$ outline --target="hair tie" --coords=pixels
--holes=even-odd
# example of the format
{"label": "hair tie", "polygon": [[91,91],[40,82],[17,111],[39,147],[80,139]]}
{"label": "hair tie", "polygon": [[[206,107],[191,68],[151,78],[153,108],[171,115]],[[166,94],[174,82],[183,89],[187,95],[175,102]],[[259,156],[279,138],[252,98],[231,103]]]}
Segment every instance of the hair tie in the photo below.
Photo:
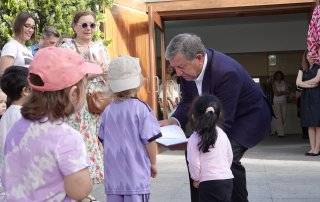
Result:
{"label": "hair tie", "polygon": [[209,107],[207,108],[205,113],[211,112],[214,113],[215,111],[216,110],[212,107]]}

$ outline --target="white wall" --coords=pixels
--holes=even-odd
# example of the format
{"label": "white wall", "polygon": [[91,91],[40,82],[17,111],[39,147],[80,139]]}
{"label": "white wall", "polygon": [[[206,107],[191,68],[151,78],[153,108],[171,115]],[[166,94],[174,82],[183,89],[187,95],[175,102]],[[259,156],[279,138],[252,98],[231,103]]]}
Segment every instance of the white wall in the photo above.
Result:
{"label": "white wall", "polygon": [[187,32],[194,33],[201,37],[207,47],[211,47],[226,53],[257,52],[282,51],[297,50],[304,50],[306,47],[305,37],[306,38],[308,23],[308,14],[289,14],[285,15],[263,16],[252,17],[221,18],[205,20],[185,21],[178,21],[166,22],[166,43],[167,45],[171,38],[177,34]]}

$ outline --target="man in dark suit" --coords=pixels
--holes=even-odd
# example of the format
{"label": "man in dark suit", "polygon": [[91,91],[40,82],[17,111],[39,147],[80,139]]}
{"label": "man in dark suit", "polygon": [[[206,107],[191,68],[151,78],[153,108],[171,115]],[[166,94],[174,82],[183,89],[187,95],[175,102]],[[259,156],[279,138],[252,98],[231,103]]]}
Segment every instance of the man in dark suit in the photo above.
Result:
{"label": "man in dark suit", "polygon": [[[234,177],[234,184],[232,196],[232,201],[237,202],[248,201],[248,195],[246,187],[246,175],[245,170],[240,161],[247,149],[253,147],[258,143],[268,134],[270,130],[272,111],[261,89],[252,79],[244,68],[237,62],[224,54],[212,49],[206,49],[198,36],[191,34],[179,34],[171,40],[166,50],[166,58],[181,78],[181,85],[182,99],[173,115],[169,119],[160,121],[161,125],[177,124],[183,128],[187,125],[189,108],[194,98],[199,95],[208,94],[217,96],[220,100],[223,107],[224,120],[222,127],[229,137],[233,151],[233,162],[231,167]],[[191,190],[191,197],[193,202],[198,200],[196,190]]]}

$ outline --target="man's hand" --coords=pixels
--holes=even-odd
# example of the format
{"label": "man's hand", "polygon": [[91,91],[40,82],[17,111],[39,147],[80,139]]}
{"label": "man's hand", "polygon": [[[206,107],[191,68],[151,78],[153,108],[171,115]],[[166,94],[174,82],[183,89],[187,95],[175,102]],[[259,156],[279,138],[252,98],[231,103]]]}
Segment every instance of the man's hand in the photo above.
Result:
{"label": "man's hand", "polygon": [[160,126],[163,127],[161,126],[174,125],[179,125],[175,119],[173,118],[168,118],[170,119],[166,119],[159,121]]}

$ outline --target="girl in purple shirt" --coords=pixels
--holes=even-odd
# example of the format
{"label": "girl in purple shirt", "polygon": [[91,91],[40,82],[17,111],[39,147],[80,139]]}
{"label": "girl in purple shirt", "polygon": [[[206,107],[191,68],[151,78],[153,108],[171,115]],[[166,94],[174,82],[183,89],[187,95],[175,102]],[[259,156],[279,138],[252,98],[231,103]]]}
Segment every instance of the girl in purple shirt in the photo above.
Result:
{"label": "girl in purple shirt", "polygon": [[193,186],[199,189],[199,202],[230,202],[233,186],[233,176],[230,168],[232,163],[233,155],[231,145],[225,132],[217,126],[221,110],[221,104],[216,96],[206,95],[198,97],[195,101],[192,108],[192,115],[191,124],[195,132],[192,134],[188,141],[187,154],[188,165],[191,177],[193,180]]}
{"label": "girl in purple shirt", "polygon": [[148,105],[136,98],[137,92],[142,83],[142,77],[141,70],[138,59],[128,56],[122,56],[112,60],[109,66],[107,75],[111,90],[114,94],[115,99],[104,111],[102,115],[102,121],[99,133],[99,138],[103,141],[104,149],[105,192],[107,195],[107,202],[148,202],[150,193],[150,177],[155,177],[157,173],[156,164],[156,160],[157,146],[154,140],[161,136],[159,123]]}
{"label": "girl in purple shirt", "polygon": [[21,109],[22,118],[13,125],[6,136],[4,151],[4,164],[1,173],[7,201],[13,202],[46,201],[68,202],[82,200],[89,194],[92,188],[92,183],[89,175],[88,164],[88,160],[84,142],[79,133],[64,122],[65,118],[82,108],[85,98],[85,87],[87,82],[86,78],[88,74],[101,74],[102,71],[99,65],[85,62],[80,55],[69,49],[53,47],[40,49],[30,65],[28,79],[29,85],[32,89],[32,93]]}

